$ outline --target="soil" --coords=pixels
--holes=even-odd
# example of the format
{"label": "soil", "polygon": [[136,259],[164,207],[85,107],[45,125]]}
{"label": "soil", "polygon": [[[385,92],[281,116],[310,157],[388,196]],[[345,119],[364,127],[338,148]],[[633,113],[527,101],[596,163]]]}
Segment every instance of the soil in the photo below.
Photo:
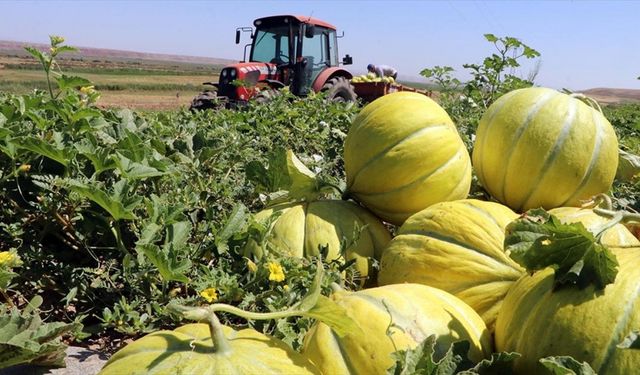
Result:
{"label": "soil", "polygon": [[0,370],[0,375],[94,375],[98,373],[107,361],[108,356],[100,352],[81,347],[69,346],[66,351],[67,355],[65,359],[66,368],[46,368],[29,365],[20,365]]}

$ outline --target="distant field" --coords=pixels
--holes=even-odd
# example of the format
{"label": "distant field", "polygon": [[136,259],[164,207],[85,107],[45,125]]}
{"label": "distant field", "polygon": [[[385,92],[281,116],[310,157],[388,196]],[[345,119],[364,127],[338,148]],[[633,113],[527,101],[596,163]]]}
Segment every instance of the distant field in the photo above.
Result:
{"label": "distant field", "polygon": [[[181,62],[109,57],[101,58],[82,58],[60,59],[60,66],[65,74],[81,76],[92,82],[102,94],[98,104],[105,107],[124,107],[147,110],[168,110],[188,106],[192,98],[203,89],[202,83],[206,81],[217,81],[221,65],[209,65],[198,63]],[[24,54],[0,52],[0,90],[18,94],[30,92],[34,89],[47,89],[44,72],[36,61]]]}

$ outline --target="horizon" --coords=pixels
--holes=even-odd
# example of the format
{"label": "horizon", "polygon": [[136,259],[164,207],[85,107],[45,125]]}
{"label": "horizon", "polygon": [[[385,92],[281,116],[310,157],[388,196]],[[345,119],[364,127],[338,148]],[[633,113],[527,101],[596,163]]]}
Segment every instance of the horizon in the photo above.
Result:
{"label": "horizon", "polygon": [[[401,79],[428,81],[419,74],[420,70],[438,65],[454,67],[457,79],[467,80],[469,75],[461,64],[481,63],[483,58],[494,52],[493,46],[484,39],[483,34],[514,37],[541,53],[540,59],[522,59],[522,66],[515,74],[524,78],[535,69],[536,61],[541,61],[535,84],[558,89],[584,90],[598,87],[629,89],[640,89],[640,66],[633,66],[632,61],[640,61],[640,49],[629,47],[627,41],[638,40],[640,32],[634,25],[635,16],[640,13],[640,2],[610,1],[592,1],[588,2],[558,1],[554,2],[446,1],[423,2],[419,1],[321,1],[218,1],[214,2],[192,1],[174,2],[118,1],[85,2],[63,1],[2,1],[0,7],[6,20],[0,28],[0,40],[48,44],[48,35],[59,35],[66,39],[66,44],[74,47],[106,49],[132,52],[233,60],[242,60],[244,45],[250,40],[245,33],[239,46],[232,40],[236,27],[249,26],[255,18],[277,14],[305,14],[327,21],[337,27],[339,35],[344,31],[344,37],[339,40],[340,58],[348,53],[352,56],[355,64],[347,67],[355,74],[365,73],[367,63],[378,63],[396,66]],[[60,14],[60,18],[49,16],[53,12]],[[434,13],[437,17],[423,17]]]}

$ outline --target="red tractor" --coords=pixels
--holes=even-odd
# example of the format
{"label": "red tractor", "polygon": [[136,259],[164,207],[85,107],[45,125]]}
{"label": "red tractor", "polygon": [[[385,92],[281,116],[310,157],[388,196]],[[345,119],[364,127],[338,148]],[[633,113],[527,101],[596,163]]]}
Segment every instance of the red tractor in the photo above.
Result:
{"label": "red tractor", "polygon": [[[243,61],[223,68],[220,73],[219,83],[208,82],[204,85],[212,85],[215,89],[205,91],[194,98],[191,105],[192,110],[215,108],[220,106],[233,107],[244,104],[250,100],[265,100],[277,90],[288,87],[295,96],[305,96],[312,92],[325,91],[328,98],[337,101],[355,101],[357,96],[350,81],[352,74],[339,66],[352,64],[352,58],[347,54],[340,63],[338,56],[338,37],[335,26],[321,20],[310,17],[290,15],[280,15],[261,18],[254,20],[255,30],[249,26],[236,29],[236,44],[240,43],[241,32],[251,32],[251,43],[245,46],[245,55]],[[250,46],[248,63],[246,57],[246,49]]]}

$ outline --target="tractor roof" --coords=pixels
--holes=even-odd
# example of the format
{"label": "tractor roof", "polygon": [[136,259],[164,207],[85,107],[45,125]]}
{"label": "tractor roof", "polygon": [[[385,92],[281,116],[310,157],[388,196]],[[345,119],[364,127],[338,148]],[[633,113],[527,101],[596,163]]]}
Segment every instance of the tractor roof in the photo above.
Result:
{"label": "tractor roof", "polygon": [[254,21],[254,26],[258,27],[257,26],[261,23],[279,23],[282,19],[288,18],[298,22],[299,23],[305,23],[328,28],[336,31],[336,27],[322,20],[308,16],[294,15],[274,15],[276,16],[271,16],[259,18]]}

